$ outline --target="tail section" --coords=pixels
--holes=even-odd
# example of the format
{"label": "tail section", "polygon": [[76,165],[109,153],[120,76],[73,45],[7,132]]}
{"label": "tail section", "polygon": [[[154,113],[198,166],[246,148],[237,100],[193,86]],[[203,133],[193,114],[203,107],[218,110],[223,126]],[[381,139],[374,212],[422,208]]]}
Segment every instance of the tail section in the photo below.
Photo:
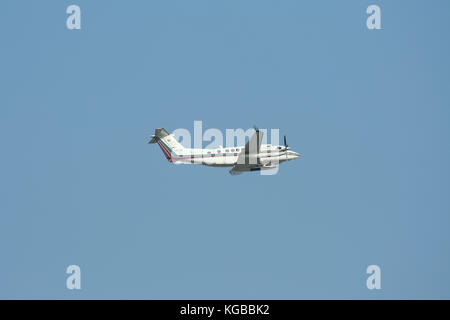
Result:
{"label": "tail section", "polygon": [[151,141],[149,142],[150,144],[157,143],[160,147],[168,161],[171,162],[181,153],[184,148],[176,139],[173,135],[168,133],[164,128],[159,128],[155,130],[155,135],[153,135]]}

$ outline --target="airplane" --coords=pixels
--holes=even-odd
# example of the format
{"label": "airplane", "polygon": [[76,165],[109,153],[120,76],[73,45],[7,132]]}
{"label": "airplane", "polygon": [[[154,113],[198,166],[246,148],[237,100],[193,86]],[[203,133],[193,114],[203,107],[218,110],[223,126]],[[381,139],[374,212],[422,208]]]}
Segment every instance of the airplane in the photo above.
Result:
{"label": "airplane", "polygon": [[245,146],[237,147],[221,147],[213,149],[184,148],[177,140],[173,134],[169,134],[164,128],[157,128],[149,144],[157,143],[167,159],[170,163],[197,164],[215,167],[233,167],[229,172],[232,175],[237,175],[246,172],[259,171],[277,168],[279,163],[296,159],[300,156],[289,147],[286,142],[286,136],[284,136],[284,146],[279,145],[261,144],[264,133],[254,126],[255,132]]}

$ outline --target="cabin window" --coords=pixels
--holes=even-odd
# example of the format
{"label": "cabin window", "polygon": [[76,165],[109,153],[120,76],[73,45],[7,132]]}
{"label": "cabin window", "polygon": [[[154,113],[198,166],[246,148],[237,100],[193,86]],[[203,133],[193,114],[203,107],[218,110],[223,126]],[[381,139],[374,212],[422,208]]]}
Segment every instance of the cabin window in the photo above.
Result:
{"label": "cabin window", "polygon": [[219,150],[217,150],[217,153],[221,153],[221,151]]}
{"label": "cabin window", "polygon": [[224,151],[228,153],[228,152],[231,150],[227,149]]}

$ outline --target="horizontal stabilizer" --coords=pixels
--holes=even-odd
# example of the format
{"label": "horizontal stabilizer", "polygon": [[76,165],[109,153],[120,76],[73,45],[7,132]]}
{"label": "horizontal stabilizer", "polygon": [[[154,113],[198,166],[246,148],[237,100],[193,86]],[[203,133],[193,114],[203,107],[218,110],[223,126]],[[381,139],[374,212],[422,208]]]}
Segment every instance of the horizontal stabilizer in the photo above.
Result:
{"label": "horizontal stabilizer", "polygon": [[157,137],[154,135],[152,135],[152,138],[149,142],[149,144],[152,144],[157,142]]}

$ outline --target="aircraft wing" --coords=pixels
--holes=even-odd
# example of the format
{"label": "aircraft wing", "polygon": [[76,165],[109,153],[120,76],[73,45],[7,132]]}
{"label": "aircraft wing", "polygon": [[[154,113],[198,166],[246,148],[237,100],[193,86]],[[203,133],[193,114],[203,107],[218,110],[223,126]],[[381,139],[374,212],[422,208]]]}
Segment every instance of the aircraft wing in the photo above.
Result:
{"label": "aircraft wing", "polygon": [[239,174],[245,171],[249,171],[258,170],[262,165],[258,157],[260,150],[261,143],[263,138],[264,132],[260,132],[255,126],[255,134],[250,138],[245,147],[241,152],[238,157],[236,165],[230,170],[230,174],[234,175]]}
{"label": "aircraft wing", "polygon": [[237,165],[260,165],[258,155],[260,151],[260,148],[264,133],[259,131],[259,129],[255,127],[255,131],[254,135],[250,138],[245,147],[238,156]]}
{"label": "aircraft wing", "polygon": [[229,172],[232,175],[238,175],[244,172],[265,170],[274,169],[278,170],[278,163],[272,164],[271,162],[261,163],[259,156],[261,143],[263,138],[264,132],[260,132],[255,126],[255,133],[249,140],[239,155],[237,162]]}

